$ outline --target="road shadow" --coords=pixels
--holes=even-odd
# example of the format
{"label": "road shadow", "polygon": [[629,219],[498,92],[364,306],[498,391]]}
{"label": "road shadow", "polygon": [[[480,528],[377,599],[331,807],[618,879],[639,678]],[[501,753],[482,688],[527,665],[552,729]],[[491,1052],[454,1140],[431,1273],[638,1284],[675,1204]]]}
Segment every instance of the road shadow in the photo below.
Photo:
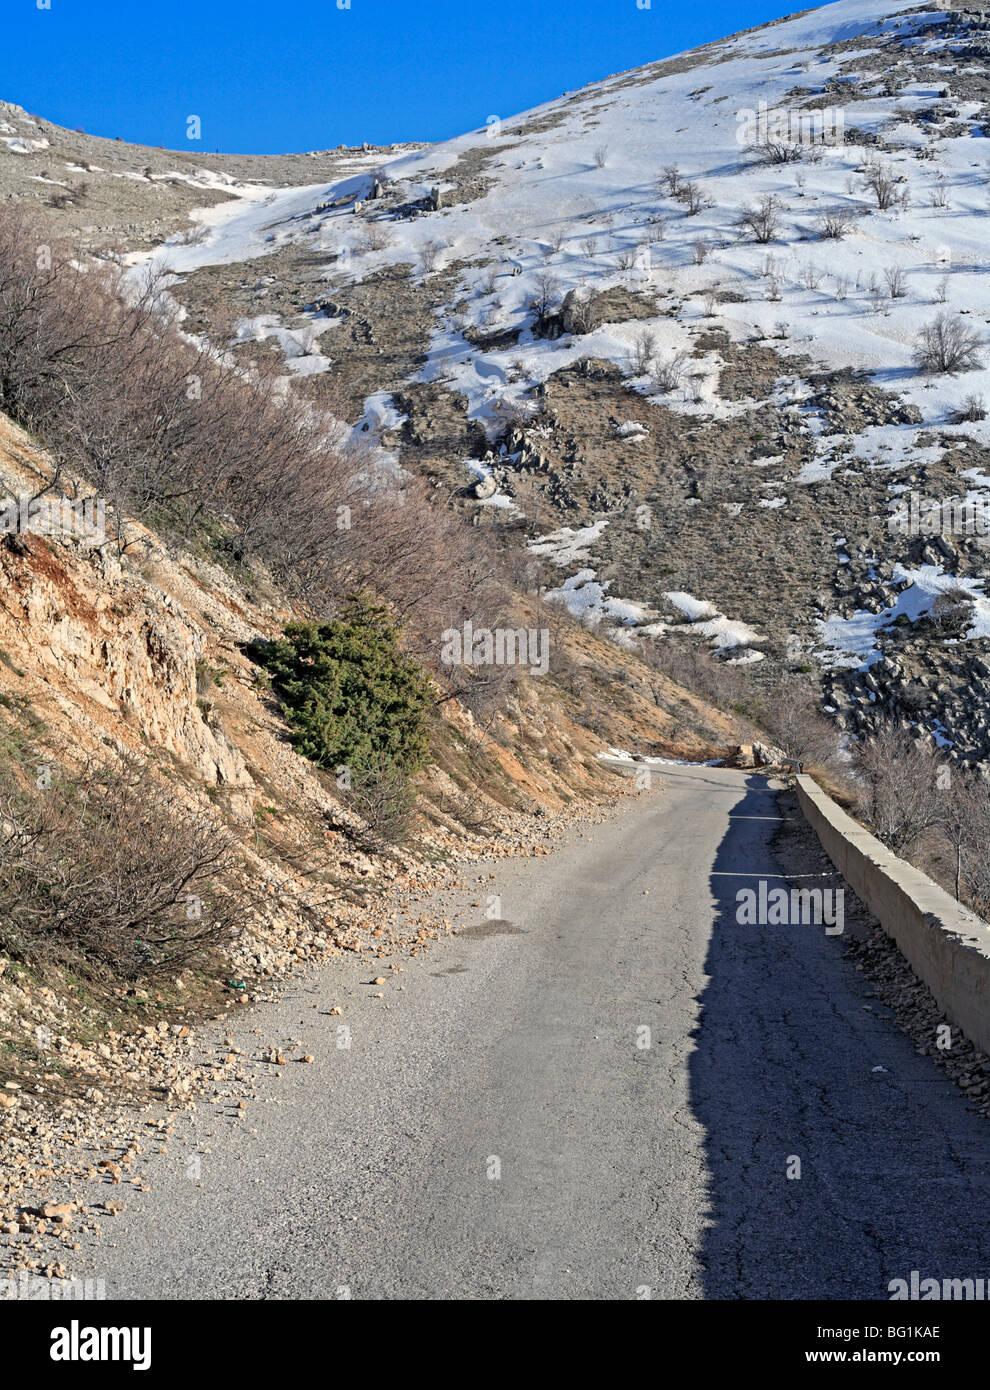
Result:
{"label": "road shadow", "polygon": [[[827,936],[822,925],[739,925],[737,891],[766,879],[770,888],[787,884],[769,846],[779,806],[765,779],[753,775],[730,810],[730,823],[709,874],[713,919],[700,1021],[689,1063],[690,1105],[706,1133],[710,1222],[702,1246],[704,1297],[716,1299],[888,1299],[890,1280],[909,1277],[970,1278],[990,1276],[987,1124],[927,1058],[919,1055],[844,955],[841,936]],[[826,886],[817,876],[794,884]]]}

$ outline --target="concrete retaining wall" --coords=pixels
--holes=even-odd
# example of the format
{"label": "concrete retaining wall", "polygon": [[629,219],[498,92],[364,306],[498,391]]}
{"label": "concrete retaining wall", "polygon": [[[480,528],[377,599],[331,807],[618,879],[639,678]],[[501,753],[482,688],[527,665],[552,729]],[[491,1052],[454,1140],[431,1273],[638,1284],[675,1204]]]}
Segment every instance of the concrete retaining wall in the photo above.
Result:
{"label": "concrete retaining wall", "polygon": [[990,1055],[990,927],[920,871],[899,858],[849,816],[807,774],[796,777],[798,799],[805,816],[817,834],[828,857],[858,897],[871,909],[918,975],[926,983],[949,1019],[984,1052]]}

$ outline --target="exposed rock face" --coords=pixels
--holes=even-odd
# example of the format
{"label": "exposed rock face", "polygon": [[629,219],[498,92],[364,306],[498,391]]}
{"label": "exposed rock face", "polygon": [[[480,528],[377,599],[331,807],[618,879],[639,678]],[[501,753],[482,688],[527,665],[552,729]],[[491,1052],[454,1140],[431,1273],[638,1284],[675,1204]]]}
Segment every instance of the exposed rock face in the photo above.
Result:
{"label": "exposed rock face", "polygon": [[41,537],[28,536],[18,544],[19,555],[6,546],[0,549],[0,568],[5,594],[0,613],[0,644],[16,654],[26,644],[34,654],[38,674],[78,707],[80,720],[97,730],[106,715],[122,717],[142,738],[189,764],[206,784],[245,788],[253,785],[241,755],[226,737],[215,709],[203,710],[197,700],[197,662],[203,658],[207,646],[204,630],[173,598],[128,579],[115,557],[51,549]]}
{"label": "exposed rock face", "polygon": [[569,334],[583,335],[595,331],[602,321],[601,311],[596,307],[596,299],[574,289],[567,293],[561,306],[560,317],[561,332]]}

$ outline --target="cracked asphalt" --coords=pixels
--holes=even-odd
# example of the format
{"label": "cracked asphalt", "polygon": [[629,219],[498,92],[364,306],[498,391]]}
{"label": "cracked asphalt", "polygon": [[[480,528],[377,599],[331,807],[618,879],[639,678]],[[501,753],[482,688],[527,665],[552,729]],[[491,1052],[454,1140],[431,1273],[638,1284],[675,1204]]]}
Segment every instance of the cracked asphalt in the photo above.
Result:
{"label": "cracked asphalt", "polygon": [[[668,766],[657,774],[658,787],[611,821],[574,831],[553,857],[496,862],[488,891],[500,897],[501,920],[488,920],[468,892],[446,909],[467,931],[411,961],[382,987],[345,961],[289,985],[283,998],[222,1029],[244,1047],[291,1035],[316,1061],[259,1076],[259,1095],[242,1117],[183,1113],[169,1156],[142,1160],[153,1190],[128,1196],[127,1211],[83,1242],[81,1273],[105,1278],[108,1298],[237,1299],[885,1299],[892,1278],[990,1276],[987,1126],[929,1060],[919,1055],[843,954],[841,940],[815,927],[740,926],[734,921],[737,888],[783,881],[770,844],[781,816],[773,787],[757,775],[712,768]],[[192,1177],[185,1160],[202,1155]]]}

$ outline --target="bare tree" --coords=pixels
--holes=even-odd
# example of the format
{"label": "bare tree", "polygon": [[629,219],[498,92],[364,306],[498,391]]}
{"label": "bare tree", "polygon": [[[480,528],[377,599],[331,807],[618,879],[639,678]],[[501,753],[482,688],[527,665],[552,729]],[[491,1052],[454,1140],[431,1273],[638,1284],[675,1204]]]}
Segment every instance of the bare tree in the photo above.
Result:
{"label": "bare tree", "polygon": [[749,232],[758,243],[765,244],[773,240],[778,229],[778,215],[782,205],[779,199],[774,195],[766,195],[754,206],[744,209],[739,216],[738,225]]}
{"label": "bare tree", "polygon": [[864,187],[873,194],[878,210],[889,210],[898,200],[897,181],[889,166],[878,162],[868,165],[864,175]]}
{"label": "bare tree", "polygon": [[[943,831],[955,848],[960,840],[956,879],[956,898],[964,893],[975,911],[990,921],[990,790],[985,782],[974,773],[965,778],[960,805],[948,812],[948,824],[943,822]],[[953,786],[960,775],[955,770],[952,775]]]}
{"label": "bare tree", "polygon": [[938,781],[938,809],[936,824],[954,850],[954,892],[957,900],[961,900],[964,875],[972,880],[985,908],[986,902],[983,893],[983,880],[986,875],[982,867],[990,854],[990,789],[977,775],[944,763]]}
{"label": "bare tree", "polygon": [[684,204],[686,209],[686,215],[691,216],[696,215],[705,208],[711,206],[711,201],[702,189],[700,185],[693,181],[682,184],[677,195],[678,200]]}
{"label": "bare tree", "polygon": [[658,183],[659,190],[667,196],[675,199],[679,197],[683,184],[683,180],[679,168],[676,164],[670,164],[663,167]]}
{"label": "bare tree", "polygon": [[536,287],[536,294],[532,304],[536,319],[536,330],[538,335],[546,326],[554,313],[560,290],[560,282],[552,272],[544,270],[537,276]]}
{"label": "bare tree", "polygon": [[888,295],[891,300],[906,297],[906,272],[900,267],[887,267],[883,273]]}
{"label": "bare tree", "polygon": [[631,361],[632,371],[635,376],[642,376],[648,374],[656,356],[657,346],[657,336],[655,332],[645,328],[639,332],[635,340]]}
{"label": "bare tree", "polygon": [[863,780],[860,802],[861,809],[881,840],[897,853],[904,851],[925,831],[937,823],[941,809],[937,793],[938,759],[931,748],[920,741],[911,740],[901,730],[888,725],[872,736],[860,747],[856,761]]}
{"label": "bare tree", "polygon": [[809,764],[831,770],[837,766],[839,758],[839,733],[837,727],[822,711],[808,682],[795,675],[782,677],[765,698],[760,716],[761,721],[771,736],[789,756],[803,765]]}
{"label": "bare tree", "polygon": [[980,351],[984,343],[977,332],[969,328],[960,317],[941,313],[930,324],[925,326],[918,335],[915,352],[915,360],[923,371],[930,374],[950,374],[979,369],[982,365]]}

